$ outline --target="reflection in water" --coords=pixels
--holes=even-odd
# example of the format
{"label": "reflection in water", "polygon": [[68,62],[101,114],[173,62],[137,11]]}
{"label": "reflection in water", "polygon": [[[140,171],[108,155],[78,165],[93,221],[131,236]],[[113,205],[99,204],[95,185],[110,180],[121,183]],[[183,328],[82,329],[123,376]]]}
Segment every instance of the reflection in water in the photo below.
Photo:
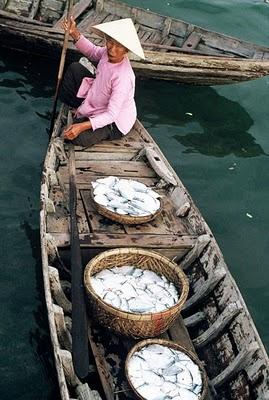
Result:
{"label": "reflection in water", "polygon": [[205,155],[219,157],[223,157],[232,154],[239,157],[255,157],[259,155],[265,154],[260,145],[256,144],[254,138],[249,133],[241,131],[241,132],[231,130],[228,131],[221,127],[217,130],[208,132],[205,130],[203,134],[193,132],[185,135],[174,135],[174,138],[186,147],[185,153],[191,153],[198,152]]}
{"label": "reflection in water", "polygon": [[18,94],[25,100],[32,98],[40,98],[40,81],[44,79],[43,76],[47,76],[48,82],[47,88],[42,85],[42,98],[51,97],[54,93],[54,82],[56,85],[57,73],[57,64],[50,60],[43,58],[37,59],[29,56],[21,57],[16,54],[18,62],[16,65],[16,72],[9,72],[10,64],[14,63],[14,52],[5,49],[5,62],[0,63],[0,74],[2,78],[0,81],[2,88],[8,88],[15,89]]}
{"label": "reflection in water", "polygon": [[44,292],[41,264],[39,229],[33,229],[27,220],[19,227],[24,231],[26,237],[31,245],[32,255],[36,263],[36,292],[39,298],[37,302],[38,306],[34,314],[36,325],[29,333],[29,341],[36,356],[42,363],[47,381],[50,381],[51,393],[48,398],[48,400],[56,400],[60,398],[57,385],[57,378],[55,374],[55,370],[50,338],[48,334],[49,328],[48,329],[47,312],[44,297]]}
{"label": "reflection in water", "polygon": [[[185,152],[193,153],[198,152],[202,154],[218,157],[222,157],[231,154],[241,157],[255,157],[259,155],[265,154],[261,146],[255,142],[255,139],[248,131],[253,124],[253,120],[243,107],[238,103],[218,94],[212,87],[205,87],[185,86],[158,82],[152,83],[143,82],[143,90],[146,90],[147,95],[139,96],[139,83],[138,86],[139,109],[143,110],[144,120],[150,127],[160,124],[174,125],[180,127],[176,130],[183,133],[177,133],[172,137],[186,147]],[[145,111],[150,108],[155,110],[154,115],[150,115]],[[151,99],[151,104],[145,103],[145,99]],[[160,94],[156,100],[156,93]],[[167,102],[167,98],[170,98],[170,102]]]}

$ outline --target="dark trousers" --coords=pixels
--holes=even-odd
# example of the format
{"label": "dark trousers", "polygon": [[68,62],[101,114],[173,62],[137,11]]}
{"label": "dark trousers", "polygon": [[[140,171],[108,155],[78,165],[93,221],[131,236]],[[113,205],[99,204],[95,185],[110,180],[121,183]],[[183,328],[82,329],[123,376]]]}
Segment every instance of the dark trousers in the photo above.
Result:
{"label": "dark trousers", "polygon": [[[84,99],[76,97],[78,91],[82,81],[84,77],[95,77],[84,66],[77,62],[73,62],[68,68],[64,76],[59,93],[59,97],[62,102],[73,108],[77,108],[80,106]],[[123,134],[120,132],[115,123],[96,129],[95,131],[89,130],[83,132],[71,142],[76,145],[79,145],[84,147],[88,147],[104,140],[112,140],[121,138]],[[88,120],[88,118],[74,118],[74,123],[84,122]]]}

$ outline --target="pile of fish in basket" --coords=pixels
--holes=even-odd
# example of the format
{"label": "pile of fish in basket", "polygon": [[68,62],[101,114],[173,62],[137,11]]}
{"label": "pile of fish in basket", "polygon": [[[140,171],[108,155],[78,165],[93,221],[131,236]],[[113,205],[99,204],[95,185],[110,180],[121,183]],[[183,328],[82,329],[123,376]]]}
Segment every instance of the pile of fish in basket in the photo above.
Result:
{"label": "pile of fish in basket", "polygon": [[123,248],[110,250],[100,253],[87,264],[84,274],[84,281],[91,307],[91,312],[101,325],[119,334],[135,338],[148,338],[145,340],[137,343],[128,354],[125,365],[126,376],[132,389],[138,397],[144,400],[162,400],[166,399],[183,400],[201,400],[205,398],[207,390],[206,376],[203,367],[196,356],[177,344],[159,339],[148,339],[156,337],[168,329],[178,316],[187,298],[189,287],[187,278],[179,266],[162,255],[156,252],[138,248]]}
{"label": "pile of fish in basket", "polygon": [[98,212],[102,215],[112,220],[125,224],[138,224],[147,222],[158,216],[161,211],[161,202],[160,195],[149,187],[142,183],[134,180],[127,179],[123,179],[113,176],[109,176],[109,177],[98,179],[92,183],[92,195],[95,206]]}

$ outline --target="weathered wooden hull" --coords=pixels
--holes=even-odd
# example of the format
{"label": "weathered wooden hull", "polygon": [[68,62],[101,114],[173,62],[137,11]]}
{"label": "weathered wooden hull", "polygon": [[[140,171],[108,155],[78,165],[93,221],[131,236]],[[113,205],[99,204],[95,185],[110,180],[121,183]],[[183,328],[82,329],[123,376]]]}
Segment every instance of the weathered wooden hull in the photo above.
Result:
{"label": "weathered wooden hull", "polygon": [[[215,396],[220,400],[229,398],[238,400],[267,399],[269,395],[269,359],[239,290],[230,273],[212,233],[181,182],[151,137],[141,124],[137,121],[131,133],[121,140],[100,143],[85,151],[75,147],[76,158],[78,205],[77,211],[80,242],[84,265],[96,254],[106,249],[117,247],[142,247],[156,250],[174,260],[183,268],[190,281],[190,296],[185,305],[182,315],[164,337],[194,349],[204,363],[210,382],[211,393],[208,398]],[[66,122],[63,109],[55,127],[53,138],[49,145],[44,165],[41,187],[41,206],[40,219],[43,273],[45,292],[51,336],[62,399],[93,399],[93,393],[88,388],[96,388],[98,374],[107,399],[132,397],[122,372],[127,351],[135,342],[117,336],[93,324],[89,315],[89,345],[93,354],[91,370],[86,386],[81,384],[73,371],[71,355],[70,315],[71,307],[69,294],[71,286],[68,282],[69,246],[70,242],[68,220],[68,155],[59,136]],[[112,174],[136,179],[158,188],[163,197],[164,211],[155,221],[139,226],[131,227],[109,222],[98,214],[93,207],[89,191],[90,182],[98,177]],[[182,211],[187,203],[191,206],[186,216]],[[89,393],[82,397],[81,391]]]}
{"label": "weathered wooden hull", "polygon": [[[90,26],[97,23],[131,16],[136,23],[137,30],[145,49],[146,60],[139,60],[131,56],[132,64],[137,76],[148,78],[170,80],[182,83],[207,85],[226,84],[255,79],[269,74],[269,48],[253,44],[214,32],[209,31],[176,19],[166,17],[112,0],[102,1],[80,0],[75,7],[74,13],[77,18],[78,26],[83,33],[97,44],[101,43],[99,39],[90,32]],[[53,10],[49,8],[49,0],[32,1],[30,0],[23,2],[29,6],[22,11],[16,7],[22,0],[10,0],[3,11],[0,6],[0,24],[1,44],[5,46],[59,59],[59,55],[63,40],[63,34],[60,26],[62,10]],[[70,43],[69,59],[71,60],[78,57],[75,47]]]}

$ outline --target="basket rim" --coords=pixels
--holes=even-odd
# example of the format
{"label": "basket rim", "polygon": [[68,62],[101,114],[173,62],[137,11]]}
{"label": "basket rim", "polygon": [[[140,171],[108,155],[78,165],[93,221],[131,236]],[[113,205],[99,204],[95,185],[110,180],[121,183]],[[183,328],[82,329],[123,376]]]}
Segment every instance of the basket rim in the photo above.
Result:
{"label": "basket rim", "polygon": [[144,400],[148,400],[148,399],[139,394],[136,389],[133,385],[131,380],[129,376],[128,367],[129,361],[136,351],[151,344],[159,344],[182,352],[191,358],[194,363],[198,366],[201,373],[202,379],[202,392],[200,393],[200,397],[197,397],[198,400],[203,400],[208,392],[208,379],[206,371],[202,363],[194,352],[185,348],[181,345],[175,342],[169,340],[154,338],[150,339],[147,339],[140,341],[133,346],[128,353],[125,362],[125,373],[128,382],[135,394],[140,398]]}
{"label": "basket rim", "polygon": [[148,214],[143,216],[132,216],[128,214],[119,214],[115,212],[108,209],[105,206],[101,205],[94,200],[94,193],[93,195],[94,190],[91,186],[90,191],[91,197],[94,205],[97,210],[100,214],[117,222],[121,223],[132,224],[136,224],[149,222],[153,219],[154,219],[162,212],[163,208],[163,202],[161,196],[157,199],[160,201],[160,207],[153,213]]}
{"label": "basket rim", "polygon": [[[181,303],[186,301],[189,291],[189,283],[188,279],[183,271],[178,264],[172,261],[168,258],[155,251],[151,250],[147,250],[140,248],[127,247],[125,248],[118,248],[104,251],[100,253],[90,260],[87,264],[84,270],[84,284],[87,293],[89,293],[104,306],[109,308],[115,311],[117,315],[123,317],[127,315],[132,316],[139,316],[141,320],[144,319],[149,319],[149,317],[154,316],[156,320],[159,314],[160,318],[166,314],[170,314],[179,307]],[[127,253],[137,254],[141,254],[149,256],[153,256],[161,261],[164,261],[169,264],[178,275],[182,284],[182,289],[178,301],[172,306],[164,310],[153,313],[136,313],[122,310],[106,302],[96,293],[91,284],[90,281],[86,282],[86,277],[90,268],[99,261],[108,256],[120,254],[129,254]]]}

